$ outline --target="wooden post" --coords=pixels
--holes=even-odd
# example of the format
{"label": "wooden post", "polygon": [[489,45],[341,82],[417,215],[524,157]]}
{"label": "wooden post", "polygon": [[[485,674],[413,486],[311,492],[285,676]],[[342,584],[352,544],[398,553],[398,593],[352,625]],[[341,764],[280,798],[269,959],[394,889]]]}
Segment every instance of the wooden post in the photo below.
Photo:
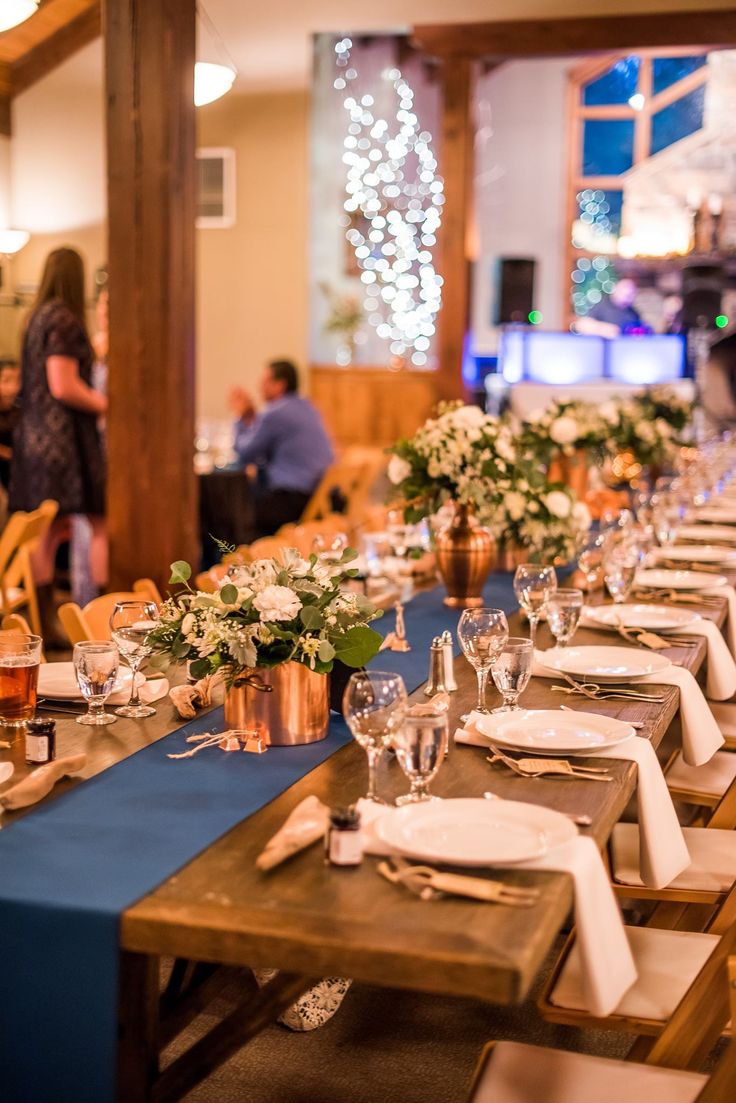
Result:
{"label": "wooden post", "polygon": [[472,212],[474,126],[471,105],[472,61],[467,57],[443,56],[441,60],[442,112],[441,170],[445,183],[445,204],[443,210],[443,224],[440,231],[441,250],[439,270],[444,280],[442,304],[438,318],[439,365],[436,380],[438,398],[449,399],[463,396],[462,364],[465,339],[469,324],[470,288],[470,273],[466,244]]}
{"label": "wooden post", "polygon": [[197,562],[196,483],[193,468],[195,383],[194,362],[195,109],[192,101],[195,52],[195,0],[104,0],[106,74],[109,240],[110,335],[108,520],[111,552],[110,586],[127,589],[135,578],[148,576],[165,586],[171,562],[179,558]]}

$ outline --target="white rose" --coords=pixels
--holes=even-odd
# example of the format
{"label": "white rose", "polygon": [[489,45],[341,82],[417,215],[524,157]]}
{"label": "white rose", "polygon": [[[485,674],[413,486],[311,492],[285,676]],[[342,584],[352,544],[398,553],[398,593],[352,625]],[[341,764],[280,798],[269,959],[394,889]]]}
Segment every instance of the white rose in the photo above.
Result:
{"label": "white rose", "polygon": [[561,491],[553,491],[545,496],[545,504],[547,508],[552,515],[561,519],[567,518],[570,514],[572,509],[571,501],[567,494]]}
{"label": "white rose", "polygon": [[550,427],[549,433],[552,440],[559,445],[563,445],[570,444],[577,440],[580,434],[578,423],[572,418],[563,415],[555,420]]}
{"label": "white rose", "polygon": [[392,484],[398,485],[406,479],[411,473],[411,465],[404,459],[397,455],[393,455],[390,460],[388,466],[388,478]]}
{"label": "white rose", "polygon": [[192,613],[187,613],[182,620],[181,629],[182,635],[186,637],[192,632],[196,624],[196,619]]}
{"label": "white rose", "polygon": [[486,415],[480,407],[473,405],[465,405],[452,412],[451,419],[452,423],[463,428],[481,428],[485,423],[486,419]]}
{"label": "white rose", "polygon": [[516,451],[508,438],[504,435],[500,435],[496,442],[496,451],[502,458],[510,463],[514,463],[516,458]]}
{"label": "white rose", "polygon": [[515,491],[511,491],[504,496],[504,505],[508,514],[513,521],[518,521],[523,517],[526,506],[526,501],[523,495]]}
{"label": "white rose", "polygon": [[292,620],[299,612],[302,607],[302,603],[295,593],[287,587],[276,585],[268,585],[254,598],[253,605],[259,611],[261,620],[267,622]]}
{"label": "white rose", "polygon": [[531,424],[535,424],[541,421],[545,417],[546,411],[542,406],[534,409],[527,414],[526,419],[527,423]]}
{"label": "white rose", "polygon": [[590,512],[587,506],[584,502],[579,501],[575,503],[572,511],[572,515],[576,528],[580,531],[587,531],[591,525],[592,519]]}
{"label": "white rose", "polygon": [[603,403],[600,407],[598,411],[602,419],[611,424],[616,424],[619,418],[619,409],[616,403],[612,401]]}

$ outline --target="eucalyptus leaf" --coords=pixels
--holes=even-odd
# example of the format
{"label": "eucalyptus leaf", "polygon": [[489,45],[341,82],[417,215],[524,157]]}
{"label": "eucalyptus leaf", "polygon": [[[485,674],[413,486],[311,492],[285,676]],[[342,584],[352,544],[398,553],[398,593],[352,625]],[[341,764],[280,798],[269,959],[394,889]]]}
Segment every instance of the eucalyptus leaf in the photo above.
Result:
{"label": "eucalyptus leaf", "polygon": [[236,603],[238,599],[238,588],[231,583],[227,583],[220,591],[220,600],[225,604],[231,605]]}
{"label": "eucalyptus leaf", "polygon": [[377,654],[382,642],[382,636],[371,628],[364,626],[354,626],[343,635],[333,637],[331,641],[335,649],[336,657],[346,666],[356,668],[364,666]]}
{"label": "eucalyptus leaf", "polygon": [[169,584],[176,584],[188,582],[192,574],[192,567],[185,561],[177,561],[171,564],[171,576],[169,580]]}
{"label": "eucalyptus leaf", "polygon": [[318,654],[319,660],[323,663],[329,663],[335,658],[335,649],[329,640],[322,640],[319,647]]}
{"label": "eucalyptus leaf", "polygon": [[306,630],[314,630],[322,628],[324,624],[324,617],[314,606],[306,605],[300,610],[299,617]]}
{"label": "eucalyptus leaf", "polygon": [[203,658],[193,661],[190,665],[190,672],[193,677],[197,679],[205,677],[210,671],[210,664],[208,659]]}
{"label": "eucalyptus leaf", "polygon": [[171,650],[172,656],[176,659],[181,659],[187,656],[190,650],[190,644],[182,636],[178,636],[174,641]]}

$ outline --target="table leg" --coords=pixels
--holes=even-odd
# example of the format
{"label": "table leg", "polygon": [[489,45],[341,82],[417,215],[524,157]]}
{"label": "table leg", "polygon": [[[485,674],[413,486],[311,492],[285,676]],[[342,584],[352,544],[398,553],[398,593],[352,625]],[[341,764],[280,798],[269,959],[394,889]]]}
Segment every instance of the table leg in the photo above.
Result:
{"label": "table leg", "polygon": [[117,1078],[119,1103],[149,1103],[159,1070],[159,978],[160,962],[159,957],[122,951],[120,958],[118,1063]]}

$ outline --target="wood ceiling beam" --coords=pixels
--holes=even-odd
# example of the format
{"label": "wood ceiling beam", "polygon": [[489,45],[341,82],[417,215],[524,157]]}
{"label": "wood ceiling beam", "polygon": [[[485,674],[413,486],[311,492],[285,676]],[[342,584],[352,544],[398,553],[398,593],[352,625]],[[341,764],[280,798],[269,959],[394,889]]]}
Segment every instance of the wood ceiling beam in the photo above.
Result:
{"label": "wood ceiling beam", "polygon": [[412,45],[432,55],[464,57],[476,59],[491,57],[534,57],[584,54],[599,51],[636,49],[644,44],[649,47],[676,47],[708,44],[736,44],[736,10],[707,10],[542,20],[508,21],[444,25],[416,25],[411,36]]}
{"label": "wood ceiling beam", "polygon": [[79,50],[99,37],[102,29],[101,18],[101,8],[99,0],[95,0],[93,4],[79,15],[20,57],[10,65],[11,97],[24,91]]}

